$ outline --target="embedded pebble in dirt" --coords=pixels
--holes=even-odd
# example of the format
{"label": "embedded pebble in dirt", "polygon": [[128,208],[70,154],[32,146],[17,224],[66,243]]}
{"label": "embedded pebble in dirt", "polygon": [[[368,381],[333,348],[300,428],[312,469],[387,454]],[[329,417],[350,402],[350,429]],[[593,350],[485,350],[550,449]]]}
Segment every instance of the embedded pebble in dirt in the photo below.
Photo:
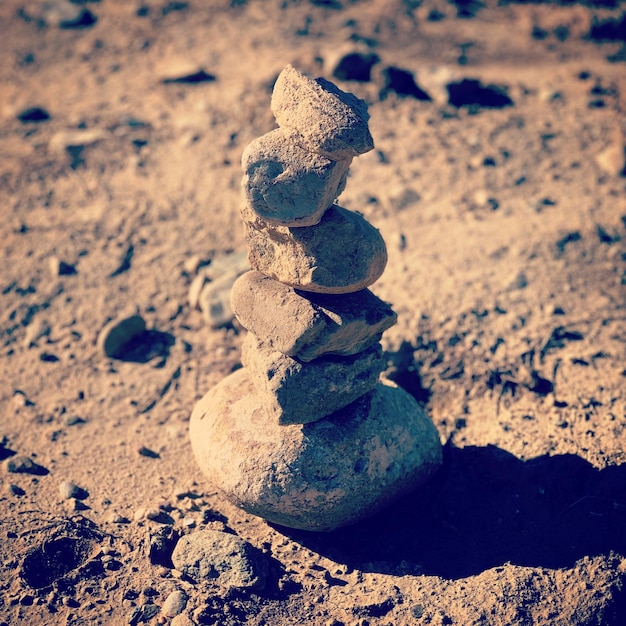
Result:
{"label": "embedded pebble in dirt", "polygon": [[263,587],[267,573],[267,565],[262,555],[246,542],[232,534],[211,530],[195,531],[179,539],[172,554],[172,562],[176,568],[197,582],[213,581],[226,588],[240,588]]}

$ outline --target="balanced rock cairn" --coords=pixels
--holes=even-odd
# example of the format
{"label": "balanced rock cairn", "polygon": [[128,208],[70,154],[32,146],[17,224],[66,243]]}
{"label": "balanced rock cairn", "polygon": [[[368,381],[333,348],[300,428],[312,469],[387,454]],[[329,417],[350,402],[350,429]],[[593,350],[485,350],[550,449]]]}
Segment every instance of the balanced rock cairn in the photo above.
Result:
{"label": "balanced rock cairn", "polygon": [[241,357],[244,367],[229,375],[199,401],[191,417],[190,434],[195,457],[212,484],[236,505],[273,523],[299,529],[328,531],[364,518],[426,481],[441,464],[441,447],[436,428],[411,396],[391,383],[378,381],[386,365],[380,342],[381,334],[397,321],[393,310],[366,288],[380,277],[388,259],[382,235],[359,214],[333,204],[345,186],[351,158],[373,149],[366,103],[321,78],[312,80],[288,65],[276,79],[271,106],[280,127],[253,141],[243,153],[245,205],[242,212],[247,235],[251,271],[237,279],[230,294],[234,314],[248,332]]}

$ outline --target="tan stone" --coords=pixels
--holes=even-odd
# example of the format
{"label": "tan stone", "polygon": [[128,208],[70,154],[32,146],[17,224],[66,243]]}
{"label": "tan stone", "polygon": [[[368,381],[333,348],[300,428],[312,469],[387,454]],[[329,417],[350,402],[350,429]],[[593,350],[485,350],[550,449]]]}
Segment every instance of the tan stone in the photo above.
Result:
{"label": "tan stone", "polygon": [[357,521],[372,514],[426,481],[441,464],[442,453],[437,431],[425,413],[410,395],[389,383],[380,383],[369,393],[327,418],[305,425],[281,426],[259,406],[255,387],[245,367],[230,375],[205,395],[195,407],[190,424],[190,436],[195,457],[208,480],[236,505],[271,522],[305,530],[326,531]]}
{"label": "tan stone", "polygon": [[290,227],[311,226],[318,223],[325,211],[330,207],[345,188],[347,173],[352,158],[334,161],[320,155],[310,153],[287,139],[285,132],[279,128],[253,141],[244,151],[242,158],[244,173],[242,184],[248,205],[257,215],[271,223]]}
{"label": "tan stone", "polygon": [[252,334],[248,334],[243,344],[242,361],[244,367],[248,368],[256,386],[259,401],[265,408],[268,414],[282,424],[306,423],[316,421],[347,405],[372,389],[376,384],[386,364],[380,344],[376,344],[361,352],[347,357],[331,356],[321,357],[308,363],[304,363],[271,349]]}
{"label": "tan stone", "polygon": [[330,82],[322,78],[312,79],[305,76],[288,64],[280,74],[275,84],[271,102],[271,107],[279,126],[291,134],[292,139],[308,150],[336,160],[357,156],[373,149],[374,145],[368,126],[369,116],[366,103],[352,94],[343,92]]}
{"label": "tan stone", "polygon": [[281,282],[304,291],[335,294],[356,292],[371,285],[381,276],[387,261],[386,246],[379,232],[359,214],[334,205],[324,213],[320,223],[310,227],[292,228],[272,225],[258,217],[247,206],[241,210],[246,227],[250,264],[252,268]]}
{"label": "tan stone", "polygon": [[381,334],[396,322],[397,317],[389,305],[378,298],[368,289],[348,294],[331,295],[300,292],[254,270],[243,275],[235,282],[231,294],[231,304],[236,317],[243,326],[258,337],[272,349],[307,362],[325,354],[350,355],[361,351],[380,340]]}

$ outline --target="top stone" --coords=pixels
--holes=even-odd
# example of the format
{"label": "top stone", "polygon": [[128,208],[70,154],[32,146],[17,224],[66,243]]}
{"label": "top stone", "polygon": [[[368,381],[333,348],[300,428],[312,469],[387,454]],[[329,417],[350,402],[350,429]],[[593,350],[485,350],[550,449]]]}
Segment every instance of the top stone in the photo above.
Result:
{"label": "top stone", "polygon": [[343,92],[330,82],[322,78],[312,79],[305,76],[288,64],[278,77],[274,87],[271,103],[271,108],[280,127],[287,131],[291,138],[305,149],[333,160],[347,159],[372,150],[374,146],[373,140],[368,128],[369,116],[366,103],[352,94]]}

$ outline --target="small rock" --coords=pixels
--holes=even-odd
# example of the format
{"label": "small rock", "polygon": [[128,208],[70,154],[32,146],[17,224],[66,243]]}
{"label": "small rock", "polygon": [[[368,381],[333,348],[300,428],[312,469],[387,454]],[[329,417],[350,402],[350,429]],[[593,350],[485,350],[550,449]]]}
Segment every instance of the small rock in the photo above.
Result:
{"label": "small rock", "polygon": [[203,264],[203,260],[201,256],[196,253],[185,260],[183,265],[184,271],[188,274],[193,275],[197,273],[199,268]]}
{"label": "small rock", "polygon": [[141,446],[138,450],[139,455],[150,458],[159,459],[160,457],[159,453],[156,452],[144,446]]}
{"label": "small rock", "polygon": [[386,246],[378,230],[372,226],[358,213],[334,205],[327,210],[319,223],[315,226],[294,228],[271,225],[257,216],[246,206],[241,211],[246,226],[250,263],[252,268],[283,283],[304,291],[334,294],[351,293],[364,289],[373,283],[381,276],[387,262]]}
{"label": "small rock", "polygon": [[66,263],[55,256],[49,257],[49,264],[51,272],[54,277],[61,276],[74,275],[78,273],[74,265]]}
{"label": "small rock", "polygon": [[190,421],[190,437],[195,457],[210,483],[238,506],[273,523],[304,530],[327,531],[355,522],[372,514],[427,481],[442,463],[442,452],[438,432],[424,411],[408,393],[390,383],[379,383],[374,389],[346,407],[319,421],[303,425],[283,426],[259,407],[256,388],[247,369],[243,368],[225,378],[196,405]]}
{"label": "small rock", "polygon": [[49,470],[33,461],[29,456],[17,455],[10,458],[7,462],[7,471],[10,473],[20,473],[38,475],[45,475],[49,473]]}
{"label": "small rock", "polygon": [[108,520],[110,523],[117,524],[126,524],[131,523],[129,519],[123,516],[118,513],[113,513],[109,516]]}
{"label": "small rock", "polygon": [[280,127],[290,132],[291,138],[307,150],[320,154],[334,160],[347,159],[372,150],[374,145],[368,126],[369,115],[367,111],[367,104],[352,94],[344,92],[328,81],[322,78],[312,79],[304,76],[289,64],[280,74],[275,84],[271,102],[271,108]]}
{"label": "small rock", "polygon": [[188,598],[187,594],[180,590],[175,590],[169,594],[164,603],[161,610],[162,614],[168,617],[174,617],[182,613],[186,606]]}
{"label": "small rock", "polygon": [[626,146],[622,139],[611,144],[596,156],[596,161],[600,168],[609,174],[614,175],[618,175],[626,169]]}
{"label": "small rock", "polygon": [[376,54],[368,51],[351,50],[340,57],[334,66],[332,73],[335,78],[345,81],[368,82],[371,80],[372,67],[380,61],[380,57]]}
{"label": "small rock", "polygon": [[526,275],[523,271],[519,271],[513,278],[509,284],[508,290],[520,290],[525,289],[528,285],[528,279]]}
{"label": "small rock", "polygon": [[13,484],[9,484],[8,486],[8,490],[10,494],[15,496],[20,497],[25,495],[26,491],[17,485]]}
{"label": "small rock", "polygon": [[71,497],[65,501],[65,508],[69,513],[73,513],[90,509],[87,505],[77,498]]}
{"label": "small rock", "polygon": [[97,342],[98,347],[110,358],[119,358],[127,346],[133,339],[146,330],[146,321],[139,315],[135,314],[130,316],[117,318],[107,323],[100,332]]}
{"label": "small rock", "polygon": [[154,565],[159,565],[172,568],[172,553],[176,544],[180,537],[180,533],[170,526],[164,526],[148,533],[148,555],[150,562]]}
{"label": "small rock", "polygon": [[50,120],[51,118],[50,114],[44,109],[40,107],[32,107],[24,110],[18,114],[18,120],[23,123],[38,123]]}
{"label": "small rock", "polygon": [[195,622],[185,614],[181,614],[174,617],[171,621],[171,626],[196,626],[196,622]]}
{"label": "small rock", "polygon": [[202,271],[195,276],[191,283],[188,294],[188,299],[191,309],[195,309],[198,307],[199,299],[200,295],[205,284],[210,282],[208,278],[205,273]]}
{"label": "small rock", "polygon": [[346,406],[375,387],[381,373],[386,368],[386,361],[379,343],[357,354],[345,357],[335,356],[321,357],[304,364],[279,352],[270,349],[250,332],[243,343],[242,362],[254,381],[259,400],[269,416],[277,420],[279,424],[304,424],[316,421]]}
{"label": "small rock", "polygon": [[344,189],[351,158],[335,161],[313,154],[290,142],[283,129],[279,128],[251,142],[243,152],[242,161],[244,175],[242,184],[249,207],[261,218],[273,224],[294,227],[315,225]]}
{"label": "small rock", "polygon": [[198,304],[204,315],[204,319],[211,328],[218,328],[231,322],[233,318],[233,314],[230,302],[230,295],[232,287],[239,275],[238,273],[230,273],[210,282],[205,282],[198,298]]}
{"label": "small rock", "polygon": [[70,481],[63,481],[59,486],[59,492],[62,497],[66,499],[74,498],[80,500],[86,499],[89,495],[88,491]]}
{"label": "small rock", "polygon": [[27,326],[24,341],[24,346],[28,348],[37,346],[39,341],[44,338],[50,336],[51,328],[47,321],[36,316],[31,323]]}
{"label": "small rock", "polygon": [[239,275],[250,269],[247,252],[241,251],[217,256],[211,260],[210,265],[201,268],[209,280],[213,281],[225,275],[234,273]]}
{"label": "small rock", "polygon": [[96,143],[106,137],[106,132],[101,129],[92,129],[88,130],[72,130],[60,131],[54,134],[51,138],[48,145],[49,149],[53,152],[62,153],[69,148],[75,148],[82,147]]}
{"label": "small rock", "polygon": [[230,290],[234,282],[241,274],[250,269],[246,251],[219,256],[211,260],[210,264],[199,268],[198,273],[191,283],[188,296],[190,307],[194,309],[199,308],[204,312],[206,321],[213,327],[217,328],[232,321],[233,315],[230,304]]}
{"label": "small rock", "polygon": [[177,543],[172,555],[172,561],[175,567],[189,577],[197,581],[212,580],[225,587],[234,588],[263,587],[267,570],[266,563],[251,545],[232,534],[214,530],[202,530],[182,537]]}

